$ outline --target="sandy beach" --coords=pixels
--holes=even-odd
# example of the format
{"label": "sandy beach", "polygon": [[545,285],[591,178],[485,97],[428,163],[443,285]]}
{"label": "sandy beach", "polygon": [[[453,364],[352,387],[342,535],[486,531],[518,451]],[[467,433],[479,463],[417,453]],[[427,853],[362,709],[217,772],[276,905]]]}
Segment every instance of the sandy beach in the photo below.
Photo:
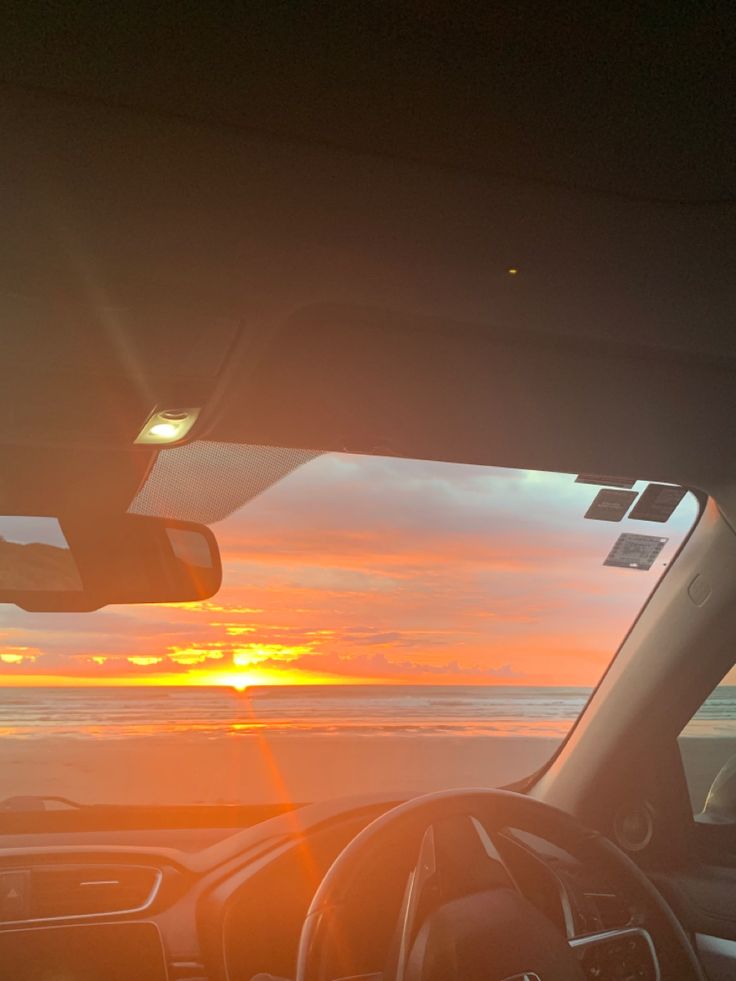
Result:
{"label": "sandy beach", "polygon": [[[261,689],[245,695],[221,688],[0,689],[0,799],[18,795],[59,795],[86,803],[121,804],[263,803],[304,802],[377,792],[408,796],[445,788],[507,785],[533,773],[549,760],[585,703],[586,690],[503,686],[328,686]],[[734,696],[730,689],[721,691],[680,740],[695,812],[701,809],[711,781],[736,748],[736,732],[732,723]]]}
{"label": "sandy beach", "polygon": [[408,735],[375,737],[319,734],[303,736],[226,736],[210,738],[183,735],[117,739],[48,738],[0,740],[0,796],[36,793],[63,795],[87,803],[123,803],[180,804],[198,802],[233,802],[258,803],[290,800],[302,802],[383,790],[411,795],[443,788],[470,786],[498,786],[530,773],[546,761],[560,741],[539,737]]}
{"label": "sandy beach", "polygon": [[[500,786],[538,768],[552,755],[560,740],[540,737],[409,735],[371,737],[321,734],[305,736],[226,736],[210,738],[184,735],[116,739],[48,738],[0,741],[0,796],[41,793],[62,795],[87,803],[131,803],[180,804],[198,802],[233,802],[258,803],[290,800],[301,802],[376,791],[416,794],[436,789],[469,786]],[[680,744],[690,783],[694,811],[700,810],[713,777],[730,756],[736,753],[736,738],[682,738]]]}

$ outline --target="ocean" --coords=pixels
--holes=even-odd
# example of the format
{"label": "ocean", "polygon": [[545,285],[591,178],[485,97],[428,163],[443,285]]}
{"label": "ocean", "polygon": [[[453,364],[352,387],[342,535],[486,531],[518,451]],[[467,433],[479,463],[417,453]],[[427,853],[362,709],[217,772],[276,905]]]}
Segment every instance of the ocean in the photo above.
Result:
{"label": "ocean", "polygon": [[[0,688],[0,736],[27,739],[43,737],[109,738],[196,733],[204,737],[340,733],[348,735],[479,735],[564,737],[586,704],[590,688],[509,686],[346,686],[256,687],[242,692],[224,687],[124,687],[108,688],[72,687]],[[736,686],[722,686],[710,697],[687,728],[687,735],[736,735]]]}
{"label": "ocean", "polygon": [[336,733],[356,735],[407,734],[479,734],[564,736],[582,709],[591,690],[582,688],[487,686],[334,686],[257,687],[241,692],[225,687],[123,687],[109,688],[70,687],[0,688],[0,736],[22,738],[49,737],[112,738],[179,733],[218,737],[222,735]]}

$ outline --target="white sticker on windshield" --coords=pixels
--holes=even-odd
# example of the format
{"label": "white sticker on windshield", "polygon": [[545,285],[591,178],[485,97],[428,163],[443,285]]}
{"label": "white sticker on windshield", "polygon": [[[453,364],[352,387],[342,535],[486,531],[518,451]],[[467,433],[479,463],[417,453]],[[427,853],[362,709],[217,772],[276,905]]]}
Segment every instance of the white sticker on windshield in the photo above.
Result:
{"label": "white sticker on windshield", "polygon": [[669,538],[625,533],[620,535],[603,564],[607,566],[636,569],[645,571],[649,570],[667,542]]}

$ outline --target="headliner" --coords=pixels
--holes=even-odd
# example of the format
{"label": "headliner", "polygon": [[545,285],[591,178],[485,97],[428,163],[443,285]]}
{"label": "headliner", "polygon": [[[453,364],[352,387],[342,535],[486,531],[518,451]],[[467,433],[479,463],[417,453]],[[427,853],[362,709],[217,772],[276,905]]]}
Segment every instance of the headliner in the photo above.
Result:
{"label": "headliner", "polygon": [[525,13],[517,4],[480,24],[471,11],[346,5],[326,18],[295,4],[244,14],[235,26],[204,13],[149,11],[140,25],[122,8],[45,8],[40,19],[29,4],[1,31],[5,186],[0,288],[6,332],[0,442],[24,444],[6,455],[9,486],[78,501],[83,487],[130,492],[150,462],[132,455],[131,442],[154,403],[212,404],[204,417],[212,437],[306,447],[374,450],[552,469],[632,473],[690,483],[718,493],[733,482],[736,390],[736,336],[733,330],[734,226],[729,33],[725,17],[697,9],[658,9],[641,22],[605,9]]}
{"label": "headliner", "polygon": [[146,5],[50,4],[15,6],[11,23],[2,24],[0,77],[10,84],[41,88],[313,142],[497,175],[507,175],[639,197],[677,201],[733,200],[734,36],[731,4],[498,4],[405,3],[324,5],[291,3],[230,6],[227,12],[204,5]]}

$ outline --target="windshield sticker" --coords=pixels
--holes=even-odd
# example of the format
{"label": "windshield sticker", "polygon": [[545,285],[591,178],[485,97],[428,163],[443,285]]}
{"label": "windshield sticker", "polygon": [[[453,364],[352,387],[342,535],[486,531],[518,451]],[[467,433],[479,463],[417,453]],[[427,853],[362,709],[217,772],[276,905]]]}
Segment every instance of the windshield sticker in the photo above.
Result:
{"label": "windshield sticker", "polygon": [[630,518],[638,520],[651,521],[664,523],[669,520],[673,513],[688,491],[684,487],[653,483],[648,485],[642,494],[640,499],[630,514]]}
{"label": "windshield sticker", "polygon": [[601,489],[584,515],[585,519],[591,519],[620,522],[637,496],[636,491]]}
{"label": "windshield sticker", "polygon": [[668,538],[653,536],[623,533],[618,539],[603,564],[607,566],[636,569],[645,571],[649,570],[667,542]]}
{"label": "windshield sticker", "polygon": [[637,480],[624,477],[619,477],[607,475],[587,474],[579,474],[575,479],[575,483],[590,484],[609,487],[615,487],[629,489],[633,487]]}

